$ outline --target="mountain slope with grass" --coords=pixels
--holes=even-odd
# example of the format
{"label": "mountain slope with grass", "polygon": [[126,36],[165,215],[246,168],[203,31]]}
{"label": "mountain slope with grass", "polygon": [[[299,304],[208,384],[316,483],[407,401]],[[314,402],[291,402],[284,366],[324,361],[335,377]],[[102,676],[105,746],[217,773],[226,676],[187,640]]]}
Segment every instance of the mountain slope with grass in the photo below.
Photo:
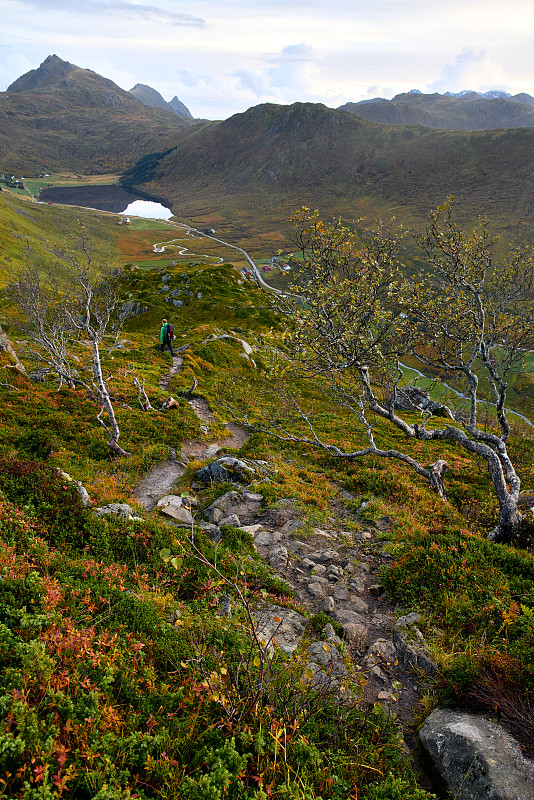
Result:
{"label": "mountain slope with grass", "polygon": [[93,71],[79,68],[52,54],[36,69],[19,78],[0,94],[0,169],[13,173],[28,175],[67,169],[93,174],[119,171],[132,164],[146,152],[165,149],[191,121],[184,116],[179,117],[171,111],[145,105],[131,94]]}
{"label": "mountain slope with grass", "polygon": [[434,131],[421,127],[395,126],[369,122],[343,111],[336,111],[319,104],[296,103],[291,106],[263,104],[222,122],[210,123],[186,132],[174,151],[156,156],[148,166],[146,158],[124,174],[121,183],[169,199],[176,214],[194,218],[238,217],[245,225],[253,220],[257,226],[282,220],[303,204],[320,209],[325,216],[337,212],[353,219],[361,215],[389,218],[393,213],[406,221],[421,220],[428,209],[454,194],[459,208],[472,219],[487,213],[499,228],[532,236],[533,128],[477,132]]}
{"label": "mountain slope with grass", "polygon": [[[284,395],[272,391],[272,373],[284,346],[285,323],[271,296],[246,279],[219,244],[189,236],[189,254],[154,252],[152,244],[177,239],[177,228],[145,220],[120,228],[112,217],[78,210],[72,216],[96,236],[97,246],[113,241],[114,263],[123,267],[116,321],[124,314],[121,342],[104,364],[127,458],[113,457],[97,419],[100,409],[88,392],[59,386],[56,375],[33,381],[23,321],[3,293],[2,320],[9,319],[9,336],[27,369],[20,373],[7,351],[0,351],[0,697],[0,790],[6,797],[155,798],[262,800],[269,796],[304,800],[433,800],[427,778],[406,755],[403,740],[414,741],[418,726],[435,706],[449,704],[497,717],[530,753],[534,696],[534,558],[531,551],[488,543],[485,536],[495,521],[496,508],[484,466],[449,443],[408,443],[419,460],[446,458],[451,467],[446,504],[403,465],[379,459],[341,460],[311,447],[253,434],[236,450],[228,447],[229,403],[242,412],[260,407],[290,431],[298,424]],[[400,732],[393,715],[403,687],[370,705],[366,693],[374,675],[388,675],[391,664],[366,661],[369,631],[386,611],[393,616],[416,611],[437,674],[425,689],[415,672],[407,672],[408,684],[419,686],[410,724]],[[318,379],[292,383],[293,394],[322,437],[347,448],[360,446],[363,434],[350,413],[327,398]],[[72,223],[68,208],[62,226],[61,209],[3,197],[5,212],[33,253],[58,238],[66,247]],[[192,513],[192,523],[178,527],[157,508],[150,510],[135,500],[140,479],[170,460],[178,476],[171,492]],[[205,523],[207,510],[227,493],[244,489],[256,497],[259,531],[229,518],[216,535]],[[292,656],[255,639],[253,618],[266,603],[275,627],[290,612],[301,619],[302,637]],[[196,472],[224,452],[257,468],[246,488],[227,481],[203,483]],[[508,445],[527,492],[534,488],[534,443],[527,427],[515,422]],[[335,615],[312,610],[321,593],[360,609],[362,627],[345,628],[344,638],[326,638],[325,625],[344,633]],[[170,376],[171,356],[159,350],[158,331],[163,316],[174,322],[180,367]],[[294,586],[283,579],[285,571],[260,557],[269,534],[274,545],[284,540]],[[348,674],[314,683],[308,647],[327,664],[329,652]],[[359,583],[372,584],[363,565],[372,565],[376,606],[365,617]],[[400,434],[379,420],[373,433],[385,447],[400,447]],[[114,503],[130,506],[124,517],[94,511]],[[26,253],[13,249],[13,266],[24,266]],[[344,554],[335,574],[330,568],[333,550]],[[82,370],[85,342],[72,343]],[[91,505],[83,506],[76,480],[88,491]],[[152,408],[141,402],[138,385],[143,386]],[[198,408],[211,411],[200,420]],[[175,404],[161,408],[170,395]]]}

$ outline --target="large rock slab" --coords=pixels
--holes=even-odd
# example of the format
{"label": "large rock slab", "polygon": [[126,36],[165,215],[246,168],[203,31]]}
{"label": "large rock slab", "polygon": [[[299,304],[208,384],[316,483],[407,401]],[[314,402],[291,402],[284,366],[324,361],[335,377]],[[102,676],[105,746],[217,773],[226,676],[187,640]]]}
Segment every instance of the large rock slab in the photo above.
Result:
{"label": "large rock slab", "polygon": [[421,743],[433,761],[448,790],[456,800],[534,800],[534,764],[523,757],[516,741],[495,724],[480,716],[449,709],[436,709],[426,720],[420,732]]}
{"label": "large rock slab", "polygon": [[307,625],[307,619],[294,610],[272,604],[264,603],[254,613],[257,636],[266,644],[273,642],[284,652],[291,655],[297,648]]}
{"label": "large rock slab", "polygon": [[168,504],[160,508],[161,513],[172,518],[179,527],[191,527],[194,521],[189,509],[171,504]]}
{"label": "large rock slab", "polygon": [[204,517],[209,523],[218,524],[223,519],[233,514],[237,515],[242,523],[246,523],[252,520],[260,508],[263,495],[255,493],[243,491],[231,491],[226,493],[213,502],[204,512]]}

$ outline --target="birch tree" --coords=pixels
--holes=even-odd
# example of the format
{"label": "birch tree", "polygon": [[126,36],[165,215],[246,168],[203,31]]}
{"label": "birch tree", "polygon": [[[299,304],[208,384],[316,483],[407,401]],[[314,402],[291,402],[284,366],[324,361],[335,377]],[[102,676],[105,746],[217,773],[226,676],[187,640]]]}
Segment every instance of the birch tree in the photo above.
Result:
{"label": "birch tree", "polygon": [[[44,275],[33,265],[19,273],[9,287],[10,296],[28,317],[27,334],[27,357],[37,366],[58,376],[59,386],[65,381],[69,387],[82,386],[101,407],[96,419],[106,432],[109,446],[115,455],[125,456],[129,454],[118,444],[120,432],[102,362],[118,345],[120,326],[113,315],[118,302],[118,273],[100,264],[94,264],[90,244],[84,235],[72,251],[63,254],[61,269],[53,275]],[[55,276],[66,273],[66,277],[60,280]]]}
{"label": "birch tree", "polygon": [[[518,537],[521,521],[518,505],[520,480],[506,448],[510,430],[505,404],[509,373],[520,368],[528,351],[534,347],[534,250],[516,248],[498,261],[495,256],[495,241],[484,221],[469,236],[454,220],[450,201],[431,213],[424,231],[415,238],[426,262],[423,273],[410,281],[400,260],[401,246],[406,233],[400,227],[378,228],[360,235],[337,220],[325,224],[316,213],[304,208],[295,216],[295,241],[304,262],[303,280],[293,288],[296,296],[288,299],[286,311],[291,318],[286,341],[292,359],[286,373],[317,380],[359,421],[367,443],[350,452],[318,435],[311,418],[292,400],[306,431],[300,436],[281,426],[277,419],[241,419],[246,424],[286,441],[305,442],[340,458],[356,459],[370,455],[399,460],[425,479],[445,501],[446,495],[445,476],[450,467],[442,457],[429,467],[404,450],[380,447],[380,418],[399,430],[409,440],[453,443],[486,461],[500,509],[497,527],[487,536],[490,540],[510,542]],[[415,354],[423,366],[435,372],[443,371],[464,381],[468,413],[462,415],[436,403],[429,403],[417,422],[401,410],[401,357]],[[495,429],[487,430],[479,424],[480,383],[483,378],[496,415]],[[446,424],[431,412],[438,408],[449,417]]]}

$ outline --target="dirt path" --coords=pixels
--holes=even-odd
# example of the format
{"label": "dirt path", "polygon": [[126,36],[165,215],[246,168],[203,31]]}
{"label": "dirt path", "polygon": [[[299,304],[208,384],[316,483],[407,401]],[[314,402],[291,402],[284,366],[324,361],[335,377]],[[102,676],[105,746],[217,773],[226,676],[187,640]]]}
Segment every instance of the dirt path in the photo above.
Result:
{"label": "dirt path", "polygon": [[[133,489],[133,497],[147,510],[153,510],[161,497],[171,493],[175,482],[182,476],[189,461],[195,459],[203,459],[215,457],[221,450],[240,448],[249,436],[248,432],[235,423],[227,423],[225,427],[230,434],[227,438],[208,441],[198,439],[182,441],[180,457],[171,449],[169,458],[157,465],[144,476]],[[203,398],[195,397],[188,401],[195,414],[203,424],[201,428],[205,434],[209,434],[209,428],[215,419],[207,402]],[[174,355],[170,371],[159,379],[159,386],[166,393],[170,381],[173,376],[180,373],[184,362],[181,356]]]}
{"label": "dirt path", "polygon": [[160,388],[165,392],[167,391],[169,383],[172,377],[180,373],[182,369],[183,365],[183,358],[178,355],[174,355],[172,361],[172,365],[170,369],[168,374],[165,374],[160,378],[159,383]]}

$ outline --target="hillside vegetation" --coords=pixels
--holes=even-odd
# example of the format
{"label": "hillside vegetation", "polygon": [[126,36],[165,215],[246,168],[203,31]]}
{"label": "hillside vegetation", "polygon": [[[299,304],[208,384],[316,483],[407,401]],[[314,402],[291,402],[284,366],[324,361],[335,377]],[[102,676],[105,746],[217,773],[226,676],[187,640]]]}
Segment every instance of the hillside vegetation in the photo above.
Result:
{"label": "hillside vegetation", "polygon": [[[165,525],[158,511],[146,512],[134,500],[134,488],[140,477],[188,440],[204,444],[226,437],[221,396],[239,408],[269,408],[283,426],[294,426],[290,408],[268,390],[272,360],[283,345],[283,323],[269,296],[241,278],[232,265],[201,258],[172,261],[150,251],[149,241],[162,236],[165,226],[120,230],[89,212],[72,214],[123,253],[122,300],[138,309],[124,324],[123,343],[106,365],[127,459],[112,459],[96,417],[99,409],[85,392],[58,387],[54,378],[38,384],[11,367],[9,354],[1,354],[0,493],[0,792],[7,797],[138,798],[336,800],[432,800],[409,766],[390,714],[361,704],[362,677],[354,677],[351,703],[307,686],[302,650],[291,660],[278,651],[264,681],[262,651],[256,647],[240,591],[252,606],[265,601],[297,609],[309,619],[304,641],[311,641],[329,618],[314,618],[255,552],[250,532],[225,526],[219,547],[199,531]],[[401,465],[375,459],[340,461],[307,447],[253,435],[237,454],[269,464],[269,480],[251,484],[271,512],[293,502],[304,525],[293,534],[306,541],[318,526],[352,536],[370,528],[389,555],[381,577],[391,603],[423,615],[421,625],[438,666],[438,680],[417,711],[421,719],[439,702],[496,713],[526,745],[532,742],[531,714],[534,692],[534,558],[531,552],[485,541],[497,513],[485,467],[448,443],[412,443],[414,455],[430,462],[441,456],[451,464],[447,504]],[[348,413],[325,399],[319,379],[293,387],[319,434],[344,447],[359,446],[361,436]],[[4,197],[0,199],[35,251],[53,234],[68,238],[69,209],[61,227],[61,210]],[[509,447],[526,490],[534,488],[534,445],[524,426],[515,423]],[[183,357],[182,371],[160,386],[171,360],[156,347],[161,317],[172,318]],[[86,486],[94,505],[127,501],[142,519],[97,518],[81,501],[66,473]],[[196,516],[230,484],[193,489],[195,471],[205,459],[190,462],[173,490],[199,496]],[[195,376],[195,396],[207,400],[215,419],[204,428],[185,398]],[[24,359],[24,332],[14,310],[4,297],[12,341]],[[388,447],[399,446],[399,434],[378,421],[375,435]],[[133,376],[143,384],[155,410],[142,410]],[[232,597],[232,622],[218,612],[221,594]],[[177,401],[173,411],[158,410],[168,393]],[[341,646],[341,656],[350,664],[351,651]],[[242,340],[253,350],[246,358]]]}
{"label": "hillside vegetation", "polygon": [[80,170],[90,174],[120,171],[133,163],[145,153],[167,148],[183,128],[191,124],[189,118],[176,116],[172,111],[147,106],[109,80],[89,70],[81,69],[55,56],[49,56],[37,70],[33,70],[20,78],[0,94],[0,170],[26,175],[38,174],[65,169]]}
{"label": "hillside vegetation", "polygon": [[320,104],[296,103],[291,106],[263,104],[222,122],[207,123],[185,133],[173,151],[155,154],[147,171],[147,156],[124,175],[120,182],[168,198],[176,215],[215,222],[220,218],[263,230],[274,231],[287,216],[304,203],[326,215],[339,213],[345,218],[397,216],[407,223],[420,222],[429,208],[437,206],[446,197],[453,194],[464,217],[473,220],[482,213],[490,216],[495,227],[509,236],[532,239],[532,199],[534,128],[487,131],[436,131],[426,128],[371,123],[347,112],[329,109]]}

